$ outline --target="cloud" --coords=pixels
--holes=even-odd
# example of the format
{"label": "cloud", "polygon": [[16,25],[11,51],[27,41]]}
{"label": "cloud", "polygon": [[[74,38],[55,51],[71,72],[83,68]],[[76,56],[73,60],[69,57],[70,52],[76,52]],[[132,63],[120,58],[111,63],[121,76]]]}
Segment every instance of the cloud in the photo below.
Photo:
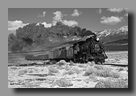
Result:
{"label": "cloud", "polygon": [[128,8],[108,8],[107,11],[120,13],[120,12],[124,11],[128,12]]}
{"label": "cloud", "polygon": [[63,15],[61,12],[62,11],[57,11],[52,13],[55,15],[53,18],[54,21],[62,21]]}
{"label": "cloud", "polygon": [[115,12],[119,13],[125,11],[123,12],[127,12],[123,15],[127,17],[128,17],[128,8],[108,8],[107,10],[111,12]]}
{"label": "cloud", "polygon": [[102,9],[99,9],[99,14],[103,13],[102,12]]}
{"label": "cloud", "polygon": [[73,14],[70,15],[73,16],[77,16],[77,17],[83,13],[81,12],[80,12],[76,9],[74,9]]}
{"label": "cloud", "polygon": [[102,9],[98,9],[97,11],[100,15],[102,13]]}
{"label": "cloud", "polygon": [[122,22],[123,18],[124,17],[118,17],[116,16],[106,17],[105,16],[101,18],[103,20],[99,22],[103,23],[101,24],[105,24],[114,25],[120,22]]}
{"label": "cloud", "polygon": [[42,15],[38,15],[38,17],[45,17],[46,11],[43,11]]}
{"label": "cloud", "polygon": [[24,24],[26,23],[24,23],[20,20],[16,20],[14,21],[8,21],[8,31],[14,31],[21,27],[22,28],[24,26],[28,25],[29,23]]}
{"label": "cloud", "polygon": [[77,26],[78,24],[78,22],[73,20],[63,20],[63,24],[70,26]]}
{"label": "cloud", "polygon": [[49,23],[48,25],[46,22],[41,23],[43,24],[45,28],[51,27],[53,25]]}
{"label": "cloud", "polygon": [[57,22],[62,22],[63,15],[61,11],[57,11],[52,13],[55,15],[53,18],[52,24],[55,25],[56,25]]}
{"label": "cloud", "polygon": [[52,26],[52,24],[51,23],[47,24],[46,22],[41,22],[43,23],[37,23],[36,26],[40,25],[40,24],[44,25],[45,28],[48,28]]}
{"label": "cloud", "polygon": [[64,14],[63,15],[61,11],[57,11],[52,13],[56,16],[53,17],[53,22],[52,20],[53,23],[52,24],[53,26],[56,25],[57,22],[61,22],[65,25],[72,26],[77,26],[78,24],[78,22],[73,20],[63,20],[63,17],[68,15]]}

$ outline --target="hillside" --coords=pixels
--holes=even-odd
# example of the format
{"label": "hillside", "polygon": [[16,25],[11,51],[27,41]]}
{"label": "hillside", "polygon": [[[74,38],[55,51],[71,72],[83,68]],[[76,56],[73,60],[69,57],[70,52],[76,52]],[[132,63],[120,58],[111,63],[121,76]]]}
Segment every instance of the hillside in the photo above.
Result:
{"label": "hillside", "polygon": [[16,34],[11,33],[8,37],[8,51],[11,52],[24,52],[35,51],[46,50],[48,47],[51,48],[64,43],[84,37],[88,36],[89,35],[96,35],[93,32],[84,28],[82,28],[78,26],[69,26],[62,24],[64,23],[59,22],[55,24],[57,25],[52,26],[48,28],[45,28],[43,24],[41,24],[37,25],[36,23],[30,24],[16,30]]}

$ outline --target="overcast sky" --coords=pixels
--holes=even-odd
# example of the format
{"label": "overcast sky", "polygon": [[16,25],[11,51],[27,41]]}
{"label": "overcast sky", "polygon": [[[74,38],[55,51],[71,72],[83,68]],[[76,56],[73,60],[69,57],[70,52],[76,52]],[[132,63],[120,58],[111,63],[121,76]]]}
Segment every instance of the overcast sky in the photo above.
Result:
{"label": "overcast sky", "polygon": [[42,23],[46,26],[44,27],[49,27],[53,25],[56,21],[60,21],[69,26],[73,26],[77,25],[83,28],[86,28],[93,31],[98,31],[106,29],[115,29],[119,28],[123,26],[127,26],[128,24],[128,12],[127,14],[128,9],[126,8],[9,8],[8,11],[8,31],[13,31],[30,23]]}

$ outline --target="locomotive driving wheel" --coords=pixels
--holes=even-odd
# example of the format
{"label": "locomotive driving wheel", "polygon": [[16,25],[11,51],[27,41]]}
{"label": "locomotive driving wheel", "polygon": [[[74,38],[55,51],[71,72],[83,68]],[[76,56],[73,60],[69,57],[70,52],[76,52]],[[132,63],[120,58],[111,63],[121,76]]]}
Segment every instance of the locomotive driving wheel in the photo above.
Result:
{"label": "locomotive driving wheel", "polygon": [[94,60],[96,64],[101,65],[105,62],[104,61],[103,59],[96,59]]}
{"label": "locomotive driving wheel", "polygon": [[82,58],[82,62],[85,63],[89,62],[88,61],[88,57],[85,53]]}
{"label": "locomotive driving wheel", "polygon": [[80,62],[80,56],[76,54],[73,59],[74,64],[75,63]]}

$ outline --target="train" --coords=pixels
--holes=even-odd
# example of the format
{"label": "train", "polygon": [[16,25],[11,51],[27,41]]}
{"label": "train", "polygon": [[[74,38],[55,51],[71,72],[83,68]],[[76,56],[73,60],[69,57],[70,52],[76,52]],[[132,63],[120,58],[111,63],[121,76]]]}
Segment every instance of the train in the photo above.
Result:
{"label": "train", "polygon": [[68,45],[59,47],[49,51],[47,54],[37,55],[37,56],[30,54],[25,56],[25,59],[28,60],[48,60],[52,61],[53,60],[58,61],[60,60],[71,61],[75,63],[86,63],[90,61],[90,62],[93,61],[97,64],[103,64],[108,57],[107,56],[105,52],[103,44],[101,43],[95,35],[93,35],[91,36],[77,40],[74,40],[70,42],[68,42]]}

